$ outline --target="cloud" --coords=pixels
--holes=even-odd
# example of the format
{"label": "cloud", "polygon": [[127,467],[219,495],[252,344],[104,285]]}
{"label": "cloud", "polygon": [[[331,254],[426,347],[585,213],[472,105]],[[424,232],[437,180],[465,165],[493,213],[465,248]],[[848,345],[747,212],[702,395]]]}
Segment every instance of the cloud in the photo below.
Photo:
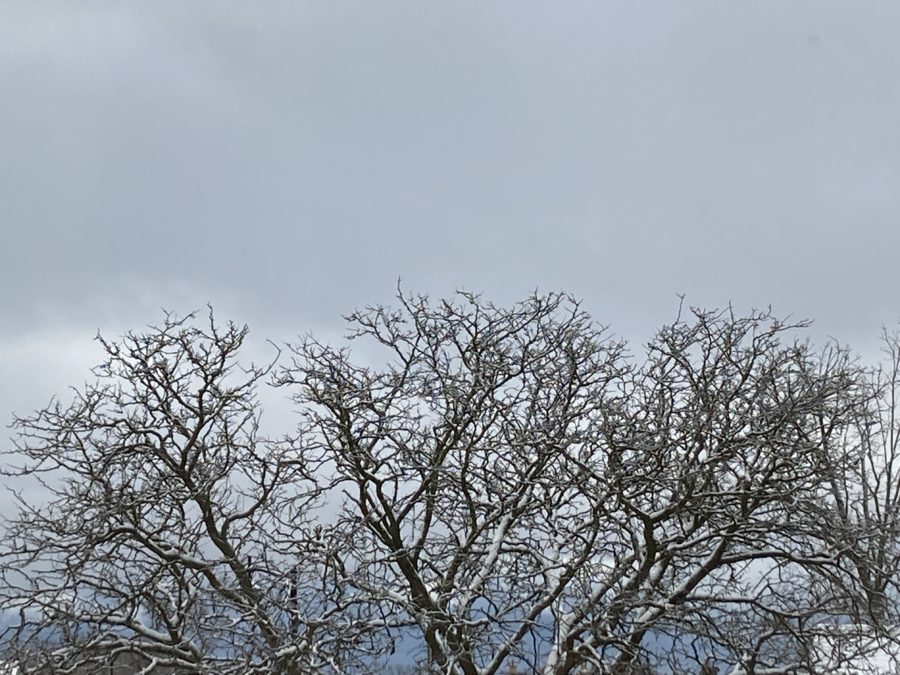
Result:
{"label": "cloud", "polygon": [[272,3],[264,13],[253,5],[163,2],[144,5],[10,3],[0,8],[0,74],[5,86],[0,114],[0,218],[5,230],[0,255],[0,334],[15,338],[48,329],[149,323],[160,306],[187,311],[210,300],[233,316],[280,331],[339,325],[338,315],[364,303],[390,300],[398,275],[410,289],[445,295],[460,285],[509,303],[533,289],[565,288],[584,298],[598,319],[629,335],[644,334],[672,315],[676,292],[701,305],[763,305],[817,319],[822,331],[858,341],[894,319],[899,197],[893,186],[900,163],[900,62],[893,33],[900,9],[888,4],[858,8],[830,2],[762,3],[726,8],[712,3],[646,8],[629,3],[377,3]]}

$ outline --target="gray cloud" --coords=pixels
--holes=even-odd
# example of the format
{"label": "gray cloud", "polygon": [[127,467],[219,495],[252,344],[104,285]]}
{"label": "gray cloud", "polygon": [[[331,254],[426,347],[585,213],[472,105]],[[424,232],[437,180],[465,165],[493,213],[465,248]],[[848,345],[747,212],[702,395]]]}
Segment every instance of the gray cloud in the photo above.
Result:
{"label": "gray cloud", "polygon": [[[537,288],[571,290],[598,318],[628,335],[640,334],[672,316],[679,291],[698,304],[766,305],[816,319],[821,332],[860,342],[900,316],[896,301],[900,155],[900,4],[795,1],[742,3],[508,2],[482,3],[191,3],[11,2],[0,5],[0,213],[4,244],[0,249],[0,333],[8,350],[51,333],[58,340],[152,322],[160,305],[184,311],[211,300],[225,313],[275,333],[338,326],[338,315],[360,304],[389,300],[398,276],[408,288],[442,294],[464,285],[506,302]],[[24,377],[7,367],[0,375]]]}

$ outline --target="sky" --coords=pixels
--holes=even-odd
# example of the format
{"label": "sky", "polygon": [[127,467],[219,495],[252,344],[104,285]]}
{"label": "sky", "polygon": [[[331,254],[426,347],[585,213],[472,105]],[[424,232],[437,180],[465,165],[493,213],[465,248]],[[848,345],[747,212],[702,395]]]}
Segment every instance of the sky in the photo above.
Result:
{"label": "sky", "polygon": [[161,307],[183,313],[212,302],[219,316],[249,323],[256,337],[282,340],[307,331],[338,337],[344,314],[361,305],[391,302],[396,285],[441,298],[462,287],[506,304],[537,290],[567,290],[613,332],[639,341],[676,314],[679,293],[699,306],[774,307],[777,313],[816,319],[814,334],[864,346],[900,319],[898,299],[900,228],[900,3],[892,1],[610,2],[324,0],[95,2],[0,0],[0,417],[27,412],[90,377],[88,367],[100,360],[95,332],[111,335],[159,321]]}

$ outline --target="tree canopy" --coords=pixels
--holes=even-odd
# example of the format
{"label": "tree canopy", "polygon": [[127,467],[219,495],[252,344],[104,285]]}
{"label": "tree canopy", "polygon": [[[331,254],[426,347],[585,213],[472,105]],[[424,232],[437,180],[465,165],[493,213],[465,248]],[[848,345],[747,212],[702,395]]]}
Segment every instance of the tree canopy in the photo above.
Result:
{"label": "tree canopy", "polygon": [[[900,569],[897,394],[900,341],[886,333],[884,363],[868,365],[837,343],[815,348],[804,336],[808,323],[781,320],[771,312],[683,310],[641,347],[625,345],[565,294],[535,295],[506,308],[465,292],[444,301],[400,293],[395,307],[373,306],[347,316],[348,342],[333,346],[308,337],[277,348],[270,363],[258,366],[241,359],[247,326],[218,322],[212,314],[166,315],[157,327],[101,342],[105,355],[94,382],[13,423],[17,438],[4,473],[10,486],[23,485],[0,551],[0,595],[9,625],[3,641],[12,659],[41,672],[97,672],[113,658],[129,658],[147,673],[376,673],[390,663],[416,663],[424,671],[465,675],[603,673],[679,672],[828,673],[893,639]],[[294,402],[294,430],[283,436],[265,434],[258,391],[275,386]],[[838,635],[860,635],[841,650],[823,649]],[[365,342],[366,361],[351,348]]]}

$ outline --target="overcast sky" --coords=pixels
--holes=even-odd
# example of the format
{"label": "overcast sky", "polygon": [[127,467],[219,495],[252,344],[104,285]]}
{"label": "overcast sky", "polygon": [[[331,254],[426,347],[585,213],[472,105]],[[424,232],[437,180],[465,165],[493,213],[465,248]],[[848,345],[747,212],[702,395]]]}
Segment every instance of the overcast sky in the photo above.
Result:
{"label": "overcast sky", "polygon": [[0,0],[0,413],[25,412],[86,375],[97,354],[90,337],[154,322],[161,306],[183,312],[212,302],[223,316],[249,322],[259,335],[282,339],[306,330],[339,331],[339,315],[365,303],[389,302],[398,276],[409,289],[443,296],[462,286],[506,303],[537,289],[565,289],[582,298],[595,317],[625,336],[640,336],[674,316],[678,292],[697,305],[765,306],[817,320],[816,331],[861,345],[900,318],[900,3],[851,1],[639,2],[412,1],[122,2]]}

